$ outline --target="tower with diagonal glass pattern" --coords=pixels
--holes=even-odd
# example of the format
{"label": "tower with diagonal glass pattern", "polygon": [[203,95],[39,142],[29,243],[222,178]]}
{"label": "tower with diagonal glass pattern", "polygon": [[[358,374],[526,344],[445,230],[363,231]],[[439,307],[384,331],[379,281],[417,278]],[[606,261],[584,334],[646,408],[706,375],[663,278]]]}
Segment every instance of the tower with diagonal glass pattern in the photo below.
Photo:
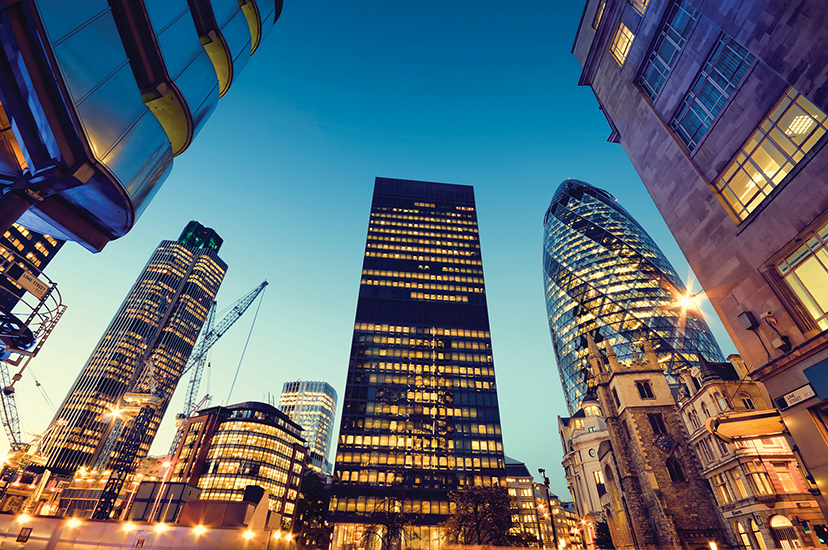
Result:
{"label": "tower with diagonal glass pattern", "polygon": [[[464,484],[505,485],[505,467],[474,194],[471,186],[377,178],[372,202],[337,451],[329,521],[335,524],[333,548],[385,548],[391,545],[424,550],[439,548],[442,540],[439,526],[450,512],[449,493]],[[388,522],[407,525],[399,534],[388,533]]]}
{"label": "tower with diagonal glass pattern", "polygon": [[593,333],[598,341],[609,337],[620,361],[631,359],[641,350],[634,344],[644,336],[651,342],[670,381],[673,373],[696,366],[699,354],[712,361],[723,362],[724,358],[705,321],[697,311],[675,307],[675,299],[687,292],[675,270],[649,235],[608,192],[577,180],[568,179],[559,186],[544,217],[543,270],[547,311],[553,346],[569,411],[573,414],[590,386],[591,375],[588,368],[586,332]]}

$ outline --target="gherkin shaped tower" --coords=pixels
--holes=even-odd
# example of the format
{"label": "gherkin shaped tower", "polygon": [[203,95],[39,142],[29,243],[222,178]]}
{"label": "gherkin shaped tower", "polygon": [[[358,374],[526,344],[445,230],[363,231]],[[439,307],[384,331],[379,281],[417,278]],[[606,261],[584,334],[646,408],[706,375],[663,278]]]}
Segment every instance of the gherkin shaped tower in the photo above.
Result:
{"label": "gherkin shaped tower", "polygon": [[670,382],[677,372],[698,366],[698,356],[702,355],[708,360],[723,362],[724,358],[705,321],[697,311],[676,307],[676,298],[687,292],[675,270],[652,239],[611,194],[581,181],[568,179],[559,186],[544,217],[544,240],[543,265],[546,305],[552,340],[568,408],[573,414],[590,386],[591,376],[588,368],[586,335],[588,331],[598,339],[609,338],[620,360],[633,360],[640,349],[634,344],[644,337],[651,342]]}

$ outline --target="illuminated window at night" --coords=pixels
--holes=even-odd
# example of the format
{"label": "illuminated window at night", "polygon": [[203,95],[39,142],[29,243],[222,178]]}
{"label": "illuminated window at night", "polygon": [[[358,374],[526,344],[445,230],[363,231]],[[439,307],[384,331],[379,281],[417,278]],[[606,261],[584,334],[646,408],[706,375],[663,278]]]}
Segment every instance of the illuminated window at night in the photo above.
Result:
{"label": "illuminated window at night", "polygon": [[733,497],[727,480],[725,474],[714,475],[712,480],[715,488],[715,493],[719,500],[720,504],[724,505],[733,502]]}
{"label": "illuminated window at night", "polygon": [[808,236],[806,242],[777,265],[778,271],[822,331],[828,329],[828,251],[825,246],[828,241],[828,224],[825,224],[814,233]]}
{"label": "illuminated window at night", "polygon": [[619,66],[623,66],[632,44],[634,37],[633,33],[621,22],[614,35],[610,46],[610,51],[617,62]]}
{"label": "illuminated window at night", "polygon": [[826,114],[792,88],[788,89],[770,111],[762,123],[752,134],[717,180],[716,187],[739,220],[743,220],[765,200],[773,190],[822,137],[826,132]]}
{"label": "illuminated window at night", "polygon": [[727,100],[746,73],[755,57],[729,36],[723,34],[686,97],[677,115],[671,125],[681,139],[690,150],[695,148],[725,104]]}
{"label": "illuminated window at night", "polygon": [[784,492],[797,492],[798,489],[788,466],[788,463],[782,462],[774,462],[772,465],[781,484]]}
{"label": "illuminated window at night", "polygon": [[629,0],[629,2],[633,7],[640,15],[643,15],[646,10],[649,0]]}
{"label": "illuminated window at night", "polygon": [[742,465],[745,471],[745,475],[749,477],[758,495],[773,494],[774,491],[767,474],[762,467],[760,461],[752,461]]}
{"label": "illuminated window at night", "polygon": [[598,6],[593,20],[592,27],[595,30],[597,30],[601,20],[603,14],[606,7],[606,0],[601,0]]}
{"label": "illuminated window at night", "polygon": [[670,9],[670,12],[650,54],[638,83],[653,100],[666,81],[682,50],[698,16],[698,11],[687,2],[675,2]]}

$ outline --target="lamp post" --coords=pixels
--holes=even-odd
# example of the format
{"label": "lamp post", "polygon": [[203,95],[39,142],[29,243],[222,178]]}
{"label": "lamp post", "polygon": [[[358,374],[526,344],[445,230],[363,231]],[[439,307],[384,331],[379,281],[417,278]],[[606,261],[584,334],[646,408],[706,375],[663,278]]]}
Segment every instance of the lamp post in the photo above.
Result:
{"label": "lamp post", "polygon": [[555,517],[552,508],[551,501],[549,495],[549,489],[550,483],[549,479],[545,474],[545,469],[539,468],[538,470],[543,480],[543,484],[545,485],[546,489],[546,494],[548,510],[550,515],[550,522],[552,526],[553,539],[554,543],[554,548],[558,548],[559,542],[557,531],[555,523]]}

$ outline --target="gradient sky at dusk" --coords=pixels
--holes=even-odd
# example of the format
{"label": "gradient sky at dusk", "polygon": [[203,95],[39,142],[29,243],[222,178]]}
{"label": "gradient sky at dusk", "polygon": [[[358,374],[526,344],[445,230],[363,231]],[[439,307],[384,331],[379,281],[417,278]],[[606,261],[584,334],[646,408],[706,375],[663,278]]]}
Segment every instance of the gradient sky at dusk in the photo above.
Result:
{"label": "gradient sky at dusk", "polygon": [[[187,153],[176,159],[172,174],[131,233],[94,255],[76,245],[67,244],[45,272],[58,283],[68,310],[31,369],[57,407],[154,248],[164,239],[175,239],[191,218],[213,228],[225,239],[220,255],[230,267],[218,297],[221,310],[264,280],[270,281],[231,401],[277,399],[283,382],[298,379],[327,380],[343,395],[374,179],[378,176],[474,185],[476,197],[504,442],[506,454],[527,464],[531,472],[546,468],[556,494],[568,501],[556,415],[567,415],[547,326],[542,279],[542,219],[556,187],[569,176],[608,190],[650,233],[685,279],[689,268],[620,146],[606,142],[610,130],[590,90],[577,86],[580,69],[570,52],[583,4],[550,1],[432,0],[288,0],[281,18]],[[224,403],[252,321],[252,310],[215,346],[201,390],[215,396],[213,404]],[[24,431],[44,431],[53,414],[28,374],[16,387]],[[183,383],[155,441],[154,454],[165,454],[174,433],[173,418],[183,404]],[[707,316],[725,354],[735,352],[718,320]]]}

